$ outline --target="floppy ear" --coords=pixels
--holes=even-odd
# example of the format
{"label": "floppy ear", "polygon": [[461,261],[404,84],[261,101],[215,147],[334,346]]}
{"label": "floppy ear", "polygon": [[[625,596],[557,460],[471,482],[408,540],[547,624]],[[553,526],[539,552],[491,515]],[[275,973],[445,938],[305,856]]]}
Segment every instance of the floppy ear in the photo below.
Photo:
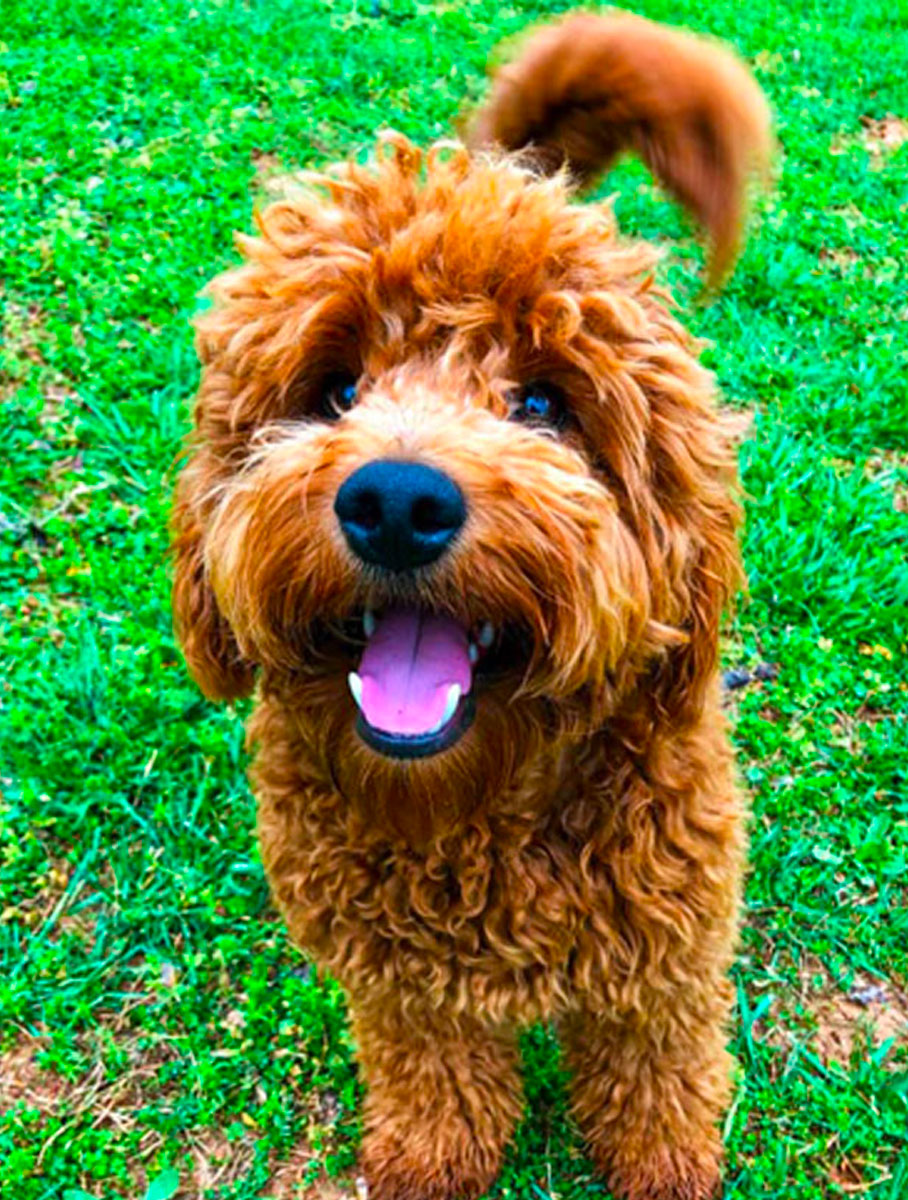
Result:
{"label": "floppy ear", "polygon": [[688,638],[684,644],[671,648],[655,668],[651,683],[657,707],[675,724],[687,716],[698,717],[713,681],[719,664],[719,640],[723,617],[741,577],[739,559],[731,543],[724,542],[701,551],[691,568],[689,586],[689,615],[682,627]]}
{"label": "floppy ear", "polygon": [[565,164],[580,185],[589,185],[626,149],[638,154],[661,183],[708,231],[711,243],[707,282],[717,285],[734,264],[746,215],[748,178],[754,171],[766,175],[772,147],[770,115],[763,93],[744,64],[725,48],[629,14],[599,15],[582,12],[534,32],[522,46],[516,60],[497,72],[489,98],[474,116],[466,135],[469,146],[522,150],[538,168],[551,173]]}
{"label": "floppy ear", "polygon": [[212,699],[232,700],[250,694],[254,684],[254,666],[242,656],[230,626],[221,613],[207,577],[203,551],[205,497],[217,477],[210,451],[202,446],[184,467],[177,485],[172,516],[172,551],[174,562],[174,583],[172,597],[175,630],[189,668],[204,694]]}
{"label": "floppy ear", "polygon": [[677,412],[673,415],[668,456],[659,456],[660,489],[652,517],[660,561],[652,576],[661,581],[661,593],[656,599],[663,619],[683,633],[685,641],[670,648],[656,664],[646,685],[658,707],[674,723],[698,716],[718,670],[721,626],[744,579],[737,534],[742,514],[735,493],[737,445],[745,430],[738,415],[702,412],[689,412],[687,426]]}

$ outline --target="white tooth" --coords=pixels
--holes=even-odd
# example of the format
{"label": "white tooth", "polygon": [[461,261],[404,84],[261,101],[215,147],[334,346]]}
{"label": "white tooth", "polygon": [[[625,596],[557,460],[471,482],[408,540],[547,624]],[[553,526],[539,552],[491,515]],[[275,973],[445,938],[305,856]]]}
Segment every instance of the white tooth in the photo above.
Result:
{"label": "white tooth", "polygon": [[468,656],[470,663],[474,665],[478,662],[479,656],[479,648],[471,641],[468,646]]}
{"label": "white tooth", "polygon": [[485,621],[480,628],[477,640],[482,648],[487,649],[491,647],[495,637],[495,631],[491,622]]}
{"label": "white tooth", "polygon": [[371,638],[376,628],[376,618],[374,612],[370,609],[365,609],[363,616],[363,627],[366,638]]}
{"label": "white tooth", "polygon": [[452,718],[455,712],[461,696],[461,688],[459,684],[452,683],[448,691],[445,707],[438,726],[439,729],[444,727]]}
{"label": "white tooth", "polygon": [[362,695],[363,685],[362,680],[356,672],[350,672],[347,677],[350,690],[357,705],[361,710],[362,706]]}

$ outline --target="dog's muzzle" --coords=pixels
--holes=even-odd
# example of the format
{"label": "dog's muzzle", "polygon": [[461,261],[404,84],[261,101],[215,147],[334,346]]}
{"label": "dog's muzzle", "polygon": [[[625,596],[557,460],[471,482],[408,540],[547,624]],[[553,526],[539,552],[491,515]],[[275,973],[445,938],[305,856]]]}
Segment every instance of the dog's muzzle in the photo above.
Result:
{"label": "dog's muzzle", "polygon": [[[364,742],[377,752],[395,758],[427,757],[454,745],[469,726],[476,708],[471,694],[473,669],[468,632],[450,617],[403,607],[388,610],[376,621],[372,616],[364,623],[367,643],[358,671],[349,675],[349,687],[358,707],[357,731]],[[466,520],[466,506],[460,487],[442,471],[418,462],[376,459],[355,471],[340,487],[335,500],[335,512],[350,550],[363,562],[398,575],[434,563],[451,546]]]}

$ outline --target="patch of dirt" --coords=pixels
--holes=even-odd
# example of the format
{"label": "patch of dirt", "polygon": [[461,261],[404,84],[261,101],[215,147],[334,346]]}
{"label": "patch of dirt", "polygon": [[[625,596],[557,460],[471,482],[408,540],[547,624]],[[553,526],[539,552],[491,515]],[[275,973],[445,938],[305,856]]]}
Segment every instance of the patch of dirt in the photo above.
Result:
{"label": "patch of dirt", "polygon": [[890,154],[908,141],[908,120],[888,113],[885,117],[877,119],[866,116],[861,118],[863,144],[872,156],[878,157]]}
{"label": "patch of dirt", "polygon": [[908,120],[893,114],[888,114],[880,119],[864,115],[860,119],[861,130],[857,133],[848,131],[837,134],[830,143],[829,152],[832,156],[846,155],[853,147],[861,146],[869,153],[871,169],[881,169],[889,157],[908,141]]}
{"label": "patch of dirt", "polygon": [[332,1179],[323,1176],[308,1185],[302,1182],[311,1163],[313,1153],[309,1147],[299,1146],[287,1158],[281,1161],[273,1160],[270,1165],[271,1179],[265,1189],[259,1193],[260,1200],[357,1200],[366,1196],[363,1182],[347,1177]]}
{"label": "patch of dirt", "polygon": [[4,1052],[0,1053],[0,1110],[8,1109],[21,1102],[40,1111],[53,1111],[66,1089],[66,1082],[53,1072],[43,1069],[37,1062],[38,1055],[48,1047],[47,1039],[23,1037]]}
{"label": "patch of dirt", "polygon": [[867,477],[873,479],[879,479],[884,483],[891,483],[893,492],[893,508],[900,513],[908,513],[908,453],[886,450],[873,455],[865,465],[864,470]]}
{"label": "patch of dirt", "polygon": [[273,1157],[269,1164],[270,1172],[270,1182],[259,1194],[260,1200],[299,1200],[303,1192],[302,1179],[311,1160],[311,1156],[304,1147],[295,1149],[286,1160],[276,1161]]}
{"label": "patch of dirt", "polygon": [[[865,744],[863,733],[867,728],[891,721],[897,726],[904,724],[905,718],[904,714],[871,707],[863,703],[855,713],[838,712],[830,728],[832,744],[844,747],[851,755],[856,756],[863,752]],[[862,648],[858,651],[863,654],[868,652],[872,653],[875,647]]]}
{"label": "patch of dirt", "polygon": [[908,471],[908,452],[889,450],[879,450],[870,457],[865,464],[864,471],[868,478],[876,478],[897,469]]}
{"label": "patch of dirt", "polygon": [[37,304],[26,305],[5,299],[0,289],[0,391],[0,401],[11,396],[28,377],[31,371],[37,368],[44,401],[39,420],[42,429],[54,434],[54,440],[60,441],[58,426],[61,422],[66,405],[76,395],[66,380],[47,365],[44,349],[51,337],[47,329],[47,316]]}
{"label": "patch of dirt", "polygon": [[[140,1110],[151,1106],[159,1109],[167,1096],[156,1080],[161,1063],[178,1056],[165,1040],[157,1046],[138,1048],[138,1037],[128,1047],[129,1067],[110,1080],[105,1064],[99,1060],[80,1080],[71,1081],[39,1065],[36,1058],[49,1047],[49,1039],[23,1036],[0,1056],[0,1112],[20,1103],[45,1115],[57,1114],[63,1105],[68,1116],[74,1118],[90,1113],[93,1128],[108,1128],[123,1136],[136,1127]],[[181,1184],[180,1200],[202,1200],[212,1188],[245,1176],[253,1162],[257,1135],[251,1131],[232,1141],[213,1127],[185,1130],[183,1138],[195,1166],[192,1176]],[[141,1194],[149,1181],[143,1164],[164,1144],[161,1135],[148,1128],[140,1139],[140,1153],[132,1166],[133,1181]],[[41,1164],[54,1136],[50,1136],[39,1152],[34,1174],[40,1174]]]}
{"label": "patch of dirt", "polygon": [[835,1064],[847,1070],[855,1054],[866,1054],[891,1039],[894,1044],[885,1064],[895,1070],[895,1052],[908,1050],[908,993],[894,982],[867,975],[856,975],[847,991],[831,977],[824,965],[815,959],[806,959],[798,966],[798,985],[773,1001],[768,1021],[759,1023],[757,1035],[769,1045],[784,1051],[796,1043],[809,1046],[825,1064]]}
{"label": "patch of dirt", "polygon": [[276,154],[259,150],[253,150],[251,158],[254,168],[254,173],[250,185],[254,191],[263,192],[268,196],[279,196],[287,184],[289,172],[286,166]]}
{"label": "patch of dirt", "polygon": [[893,982],[868,975],[857,975],[846,992],[831,976],[823,965],[815,960],[806,960],[799,968],[798,1004],[816,1026],[810,1040],[821,1061],[847,1067],[856,1051],[868,1051],[891,1039],[895,1044],[894,1048],[908,1048],[908,995]]}
{"label": "patch of dirt", "polygon": [[[61,422],[66,406],[76,399],[76,392],[61,379],[55,381],[47,382],[42,386],[43,405],[39,420],[42,429],[47,430],[53,427],[54,434],[59,434],[57,427]],[[57,436],[56,441],[66,440],[70,445],[75,445],[75,439],[70,430],[64,428],[64,440]]]}
{"label": "patch of dirt", "polygon": [[180,1194],[181,1200],[203,1200],[213,1188],[233,1182],[246,1174],[254,1161],[256,1136],[250,1132],[245,1134],[238,1140],[230,1140],[221,1131],[210,1128],[187,1131],[186,1138],[189,1144],[195,1168],[192,1178],[181,1186]]}
{"label": "patch of dirt", "polygon": [[908,1048],[908,998],[888,984],[883,985],[868,978],[856,982],[847,994],[832,983],[812,998],[811,1011],[817,1022],[815,1044],[819,1057],[826,1063],[834,1062],[847,1068],[856,1048],[865,1046],[869,1049],[892,1039],[896,1046]]}
{"label": "patch of dirt", "polygon": [[258,174],[272,174],[281,169],[281,162],[278,156],[269,152],[264,151],[257,149],[253,149],[251,156],[255,169]]}
{"label": "patch of dirt", "polygon": [[333,1138],[332,1128],[339,1113],[339,1102],[335,1093],[328,1088],[298,1098],[298,1104],[302,1105],[308,1116],[308,1129],[312,1144],[304,1140],[297,1144],[287,1158],[281,1159],[272,1154],[269,1163],[270,1180],[259,1194],[260,1200],[365,1200],[366,1194],[364,1181],[349,1172],[331,1179],[320,1169],[316,1179],[307,1183],[303,1182],[318,1163],[318,1156],[312,1146],[318,1143],[323,1151]]}
{"label": "patch of dirt", "polygon": [[38,305],[23,305],[5,299],[0,291],[0,369],[0,401],[11,395],[27,376],[32,368],[45,366],[42,345],[47,339],[45,319]]}
{"label": "patch of dirt", "polygon": [[877,279],[881,264],[863,258],[853,247],[846,246],[838,247],[822,247],[818,255],[819,261],[824,266],[836,268],[843,276],[858,273],[863,279],[868,280]]}
{"label": "patch of dirt", "polygon": [[[148,1002],[142,984],[137,980],[135,993],[118,1012],[98,1012],[104,1026],[81,1036],[80,1041],[95,1061],[80,1079],[70,1079],[38,1064],[40,1055],[51,1048],[51,1039],[23,1034],[0,1056],[0,1113],[21,1104],[45,1116],[65,1114],[68,1124],[88,1115],[94,1128],[110,1129],[123,1138],[138,1127],[142,1129],[138,1152],[130,1164],[133,1185],[141,1195],[149,1182],[145,1166],[164,1143],[161,1134],[144,1126],[139,1114],[146,1109],[165,1110],[173,1103],[169,1085],[159,1083],[160,1068],[181,1055],[165,1036],[149,1045],[147,1033],[132,1030],[127,1013]],[[180,1200],[204,1200],[213,1190],[245,1177],[253,1164],[260,1135],[251,1122],[239,1137],[229,1137],[218,1127],[199,1127],[182,1129],[180,1139],[193,1165],[190,1173],[181,1168]],[[332,1180],[321,1174],[314,1183],[301,1183],[317,1154],[304,1139],[289,1157],[281,1161],[272,1158],[270,1183],[260,1194],[263,1200],[363,1200],[362,1184],[351,1176]],[[330,1124],[337,1112],[337,1100],[330,1091],[299,1098],[302,1104],[312,1109],[311,1126]],[[112,1036],[126,1060],[113,1076],[104,1060]],[[34,1174],[39,1175],[56,1134],[49,1134],[39,1150]],[[35,1140],[42,1139],[40,1126],[33,1127]]]}
{"label": "patch of dirt", "polygon": [[822,247],[819,253],[820,262],[828,262],[845,270],[855,265],[860,259],[859,253],[851,247]]}
{"label": "patch of dirt", "polygon": [[755,424],[759,409],[754,405],[749,405],[742,401],[737,401],[731,404],[725,403],[721,405],[720,410],[725,432],[735,446],[739,446],[755,435]]}
{"label": "patch of dirt", "polygon": [[16,358],[39,364],[44,361],[40,345],[47,340],[46,319],[39,306],[35,304],[23,305],[10,300],[6,300],[0,325],[0,340],[6,353]]}

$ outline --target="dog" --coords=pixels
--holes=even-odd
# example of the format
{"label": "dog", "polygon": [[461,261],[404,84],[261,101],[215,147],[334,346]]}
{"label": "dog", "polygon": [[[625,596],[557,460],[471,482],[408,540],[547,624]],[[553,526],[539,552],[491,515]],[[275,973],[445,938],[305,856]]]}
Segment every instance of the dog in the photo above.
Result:
{"label": "dog", "polygon": [[744,818],[718,686],[719,623],[741,580],[734,438],[694,342],[654,277],[657,250],[619,237],[610,203],[579,203],[576,195],[624,151],[634,151],[709,233],[708,283],[719,284],[737,256],[751,179],[766,169],[772,147],[767,106],[749,71],[726,49],[633,16],[575,14],[531,34],[457,140],[422,151],[401,135],[385,134],[370,165],[343,164],[309,175],[257,216],[258,236],[238,238],[244,262],[213,282],[214,306],[197,322],[202,379],[174,505],[175,625],[190,670],[209,698],[257,697],[248,728],[263,866],[292,938],[346,988],[366,1095],[361,1161],[371,1200],[447,1200],[481,1195],[492,1183],[522,1108],[516,1030],[532,1021],[556,1021],[572,1077],[573,1114],[612,1192],[629,1200],[704,1200],[719,1188],[721,1144],[717,1123],[730,1092],[728,969],[734,953],[745,843]]}

